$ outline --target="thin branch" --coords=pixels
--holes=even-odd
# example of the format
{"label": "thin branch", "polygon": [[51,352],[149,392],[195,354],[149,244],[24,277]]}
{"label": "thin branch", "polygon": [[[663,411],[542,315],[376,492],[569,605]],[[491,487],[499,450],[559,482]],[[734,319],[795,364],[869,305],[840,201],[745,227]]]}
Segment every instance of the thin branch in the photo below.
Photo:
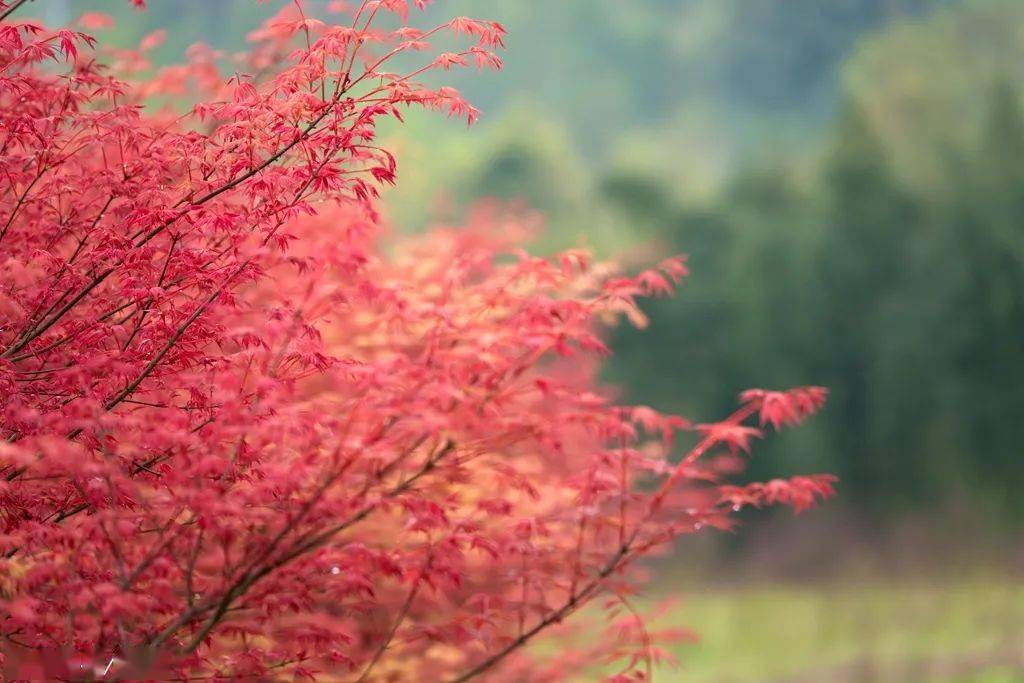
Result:
{"label": "thin branch", "polygon": [[401,625],[405,620],[419,592],[424,574],[429,571],[433,561],[433,551],[431,548],[423,568],[415,580],[392,626],[384,640],[380,644],[371,660],[354,683],[363,683],[380,660],[393,640]]}
{"label": "thin branch", "polygon": [[[195,618],[207,612],[213,612],[193,639],[182,650],[187,653],[193,652],[219,622],[232,603],[243,595],[256,583],[264,577],[307,553],[320,547],[342,532],[367,518],[379,507],[379,502],[365,506],[342,522],[297,543],[275,561],[269,563],[267,553],[261,567],[255,564],[238,578],[220,599],[191,607],[148,642],[150,649],[156,649],[176,632]],[[440,461],[455,449],[454,442],[448,440],[438,452],[430,457],[417,473],[385,493],[384,498],[393,498],[411,489],[413,485],[436,468]],[[278,538],[284,537],[279,533]]]}
{"label": "thin branch", "polygon": [[[579,589],[575,588],[577,581],[574,576],[566,602],[541,620],[533,627],[521,634],[504,648],[493,654],[465,673],[447,683],[464,683],[488,671],[550,626],[560,622],[600,590],[604,581],[626,564],[634,550],[644,524],[657,513],[669,490],[682,475],[686,468],[705,453],[718,441],[710,436],[701,440],[676,466],[673,472],[657,491],[646,514],[594,578]],[[736,411],[725,420],[726,422],[741,423],[757,411],[758,403],[751,402]]]}
{"label": "thin branch", "polygon": [[4,20],[11,14],[28,1],[29,0],[18,0],[0,15],[0,21]]}
{"label": "thin branch", "polygon": [[549,614],[528,630],[521,634],[504,648],[488,657],[468,671],[452,679],[447,683],[464,683],[488,671],[526,644],[537,635],[552,625],[563,621],[566,617],[584,604],[599,591],[604,581],[621,567],[632,549],[630,544],[636,540],[636,533],[627,544],[620,547],[600,572],[589,582],[577,591],[571,593],[569,597],[560,607]]}

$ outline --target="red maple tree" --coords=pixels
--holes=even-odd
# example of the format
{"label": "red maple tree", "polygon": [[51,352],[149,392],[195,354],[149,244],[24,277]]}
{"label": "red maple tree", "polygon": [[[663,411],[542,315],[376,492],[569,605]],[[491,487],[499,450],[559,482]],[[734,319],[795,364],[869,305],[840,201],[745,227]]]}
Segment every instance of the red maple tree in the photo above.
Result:
{"label": "red maple tree", "polygon": [[[637,560],[705,527],[729,528],[740,506],[787,503],[801,509],[832,493],[828,475],[729,487],[759,427],[796,424],[822,406],[824,389],[744,393],[738,411],[717,424],[700,425],[644,407],[619,406],[596,384],[593,358],[606,352],[599,327],[619,316],[637,317],[640,296],[670,292],[687,271],[679,257],[630,278],[578,251],[537,259],[516,248],[533,228],[534,216],[482,205],[459,228],[440,227],[418,237],[387,238],[374,208],[380,185],[395,181],[396,161],[376,140],[376,123],[414,105],[473,120],[477,113],[453,88],[429,88],[416,79],[426,71],[467,66],[498,69],[504,30],[495,22],[458,18],[426,31],[409,27],[407,13],[427,0],[366,0],[351,8],[335,1],[331,23],[305,16],[299,3],[289,4],[255,32],[244,56],[193,47],[186,64],[151,72],[145,56],[161,36],[150,36],[135,50],[98,49],[80,29],[52,29],[16,14],[26,0],[0,0],[0,392],[0,637],[9,677],[285,679],[303,675],[342,680],[550,680],[602,661],[618,663],[616,680],[644,679],[661,652],[630,606]],[[592,645],[541,656],[530,644],[600,597],[627,610]],[[409,52],[423,57],[421,68],[389,74],[394,58]],[[431,38],[462,43],[460,51],[425,58]],[[103,29],[110,18],[89,13],[78,28]],[[680,431],[696,434],[689,448],[673,445]]]}

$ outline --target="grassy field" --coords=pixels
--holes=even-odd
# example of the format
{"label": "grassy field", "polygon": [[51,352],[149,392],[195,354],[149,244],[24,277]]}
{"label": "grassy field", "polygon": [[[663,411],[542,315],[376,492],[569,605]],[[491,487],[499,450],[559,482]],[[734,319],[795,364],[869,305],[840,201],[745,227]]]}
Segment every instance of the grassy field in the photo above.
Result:
{"label": "grassy field", "polygon": [[827,588],[814,586],[717,590],[701,594],[683,586],[679,607],[658,625],[686,626],[701,634],[700,643],[675,645],[672,650],[681,663],[678,669],[663,667],[654,675],[657,682],[715,683],[1024,683],[1024,586],[1005,581],[978,581],[951,584],[852,585]]}

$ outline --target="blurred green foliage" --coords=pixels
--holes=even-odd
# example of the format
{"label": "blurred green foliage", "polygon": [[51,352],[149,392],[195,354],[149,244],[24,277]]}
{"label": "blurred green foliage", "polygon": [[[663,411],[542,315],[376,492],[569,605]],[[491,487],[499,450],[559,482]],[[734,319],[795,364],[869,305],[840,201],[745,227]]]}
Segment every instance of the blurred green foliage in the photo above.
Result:
{"label": "blurred green foliage", "polygon": [[[715,399],[695,407],[723,411],[742,384],[822,383],[834,391],[831,406],[818,424],[822,432],[785,440],[776,458],[803,466],[813,461],[843,477],[844,491],[866,509],[884,514],[916,508],[938,511],[964,501],[982,517],[1020,521],[1024,506],[1017,487],[1024,474],[1018,431],[1024,414],[1024,153],[1024,116],[1017,84],[1008,79],[1016,47],[1006,49],[1005,70],[948,54],[976,49],[974,42],[943,41],[943,59],[976,69],[970,78],[978,97],[962,105],[966,115],[926,133],[917,128],[918,111],[882,115],[872,113],[895,104],[875,101],[879,90],[849,86],[817,160],[803,167],[761,165],[739,171],[718,196],[698,207],[665,205],[662,238],[674,249],[695,253],[693,282],[684,305],[659,304],[652,308],[653,337],[673,340],[650,348],[631,331],[620,332],[614,376],[658,395],[670,395],[669,376],[689,395]],[[902,26],[898,68],[908,73],[915,58],[927,72],[934,50],[910,51],[907,44],[933,45],[931,33],[948,34],[948,25],[1003,9],[1002,21],[1023,36],[1024,16],[1018,3],[980,3],[940,13],[930,21]],[[876,39],[849,65],[854,83],[862,62],[878,64],[892,44]],[[948,82],[934,75],[920,79],[943,91]],[[920,134],[910,151],[904,129]],[[920,113],[925,125],[931,121],[926,106]],[[958,100],[960,91],[940,95]]]}
{"label": "blurred green foliage", "polygon": [[[616,329],[609,379],[623,386],[629,398],[704,420],[726,413],[743,387],[824,384],[832,389],[832,403],[819,421],[770,442],[753,475],[831,470],[842,476],[842,499],[882,519],[898,514],[972,509],[982,519],[1010,526],[1024,521],[1024,463],[1018,427],[1024,422],[1024,247],[1024,4],[1018,0],[630,0],[438,0],[433,16],[461,13],[498,19],[510,28],[506,73],[499,76],[450,75],[485,111],[485,122],[469,131],[421,115],[387,134],[401,154],[400,189],[389,196],[389,210],[398,223],[415,230],[439,205],[448,214],[482,196],[520,197],[550,215],[551,233],[538,249],[588,242],[600,252],[631,252],[638,258],[670,252],[690,253],[693,273],[679,300],[651,303],[649,330]],[[169,30],[157,61],[170,61],[197,39],[232,50],[243,45],[245,33],[276,9],[247,0],[154,0],[146,13],[132,12],[117,0],[47,0],[51,20],[68,20],[75,12],[98,8],[118,16],[113,41],[126,46],[159,25]]]}

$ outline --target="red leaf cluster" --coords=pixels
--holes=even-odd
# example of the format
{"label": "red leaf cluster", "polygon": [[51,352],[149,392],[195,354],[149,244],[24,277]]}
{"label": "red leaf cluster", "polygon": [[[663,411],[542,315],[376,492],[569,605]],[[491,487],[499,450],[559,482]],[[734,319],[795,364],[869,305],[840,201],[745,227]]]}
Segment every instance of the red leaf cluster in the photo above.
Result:
{"label": "red leaf cluster", "polygon": [[[451,88],[429,88],[416,81],[425,71],[475,65],[498,68],[504,31],[497,23],[458,18],[426,31],[404,26],[411,4],[403,0],[366,0],[332,23],[310,19],[291,3],[256,32],[244,57],[195,46],[187,62],[140,80],[157,34],[134,50],[96,52],[88,35],[12,19],[22,2],[0,1],[0,350],[0,639],[9,677],[236,678],[342,677],[347,680],[550,680],[595,660],[582,649],[539,662],[523,648],[599,596],[610,596],[609,612],[628,608],[635,561],[704,526],[729,528],[735,505],[785,503],[800,509],[833,492],[823,476],[733,489],[724,485],[736,462],[718,453],[750,449],[753,416],[776,427],[797,422],[822,406],[823,389],[747,393],[739,410],[721,423],[697,426],[646,407],[619,406],[595,383],[593,355],[605,352],[599,325],[619,315],[640,319],[637,297],[670,293],[687,271],[681,258],[630,278],[576,250],[545,260],[515,250],[536,218],[483,205],[462,225],[386,242],[374,207],[380,186],[396,181],[396,161],[376,140],[376,123],[414,105],[474,120],[477,112]],[[638,617],[615,617],[593,652],[627,663],[618,680],[641,678],[661,653]],[[468,44],[401,75],[383,70],[397,55],[428,49],[431,38],[446,32]],[[182,94],[199,99],[187,112],[142,105],[163,98],[178,105]],[[109,19],[87,14],[80,25],[101,30]],[[387,15],[404,27],[382,29]]]}

